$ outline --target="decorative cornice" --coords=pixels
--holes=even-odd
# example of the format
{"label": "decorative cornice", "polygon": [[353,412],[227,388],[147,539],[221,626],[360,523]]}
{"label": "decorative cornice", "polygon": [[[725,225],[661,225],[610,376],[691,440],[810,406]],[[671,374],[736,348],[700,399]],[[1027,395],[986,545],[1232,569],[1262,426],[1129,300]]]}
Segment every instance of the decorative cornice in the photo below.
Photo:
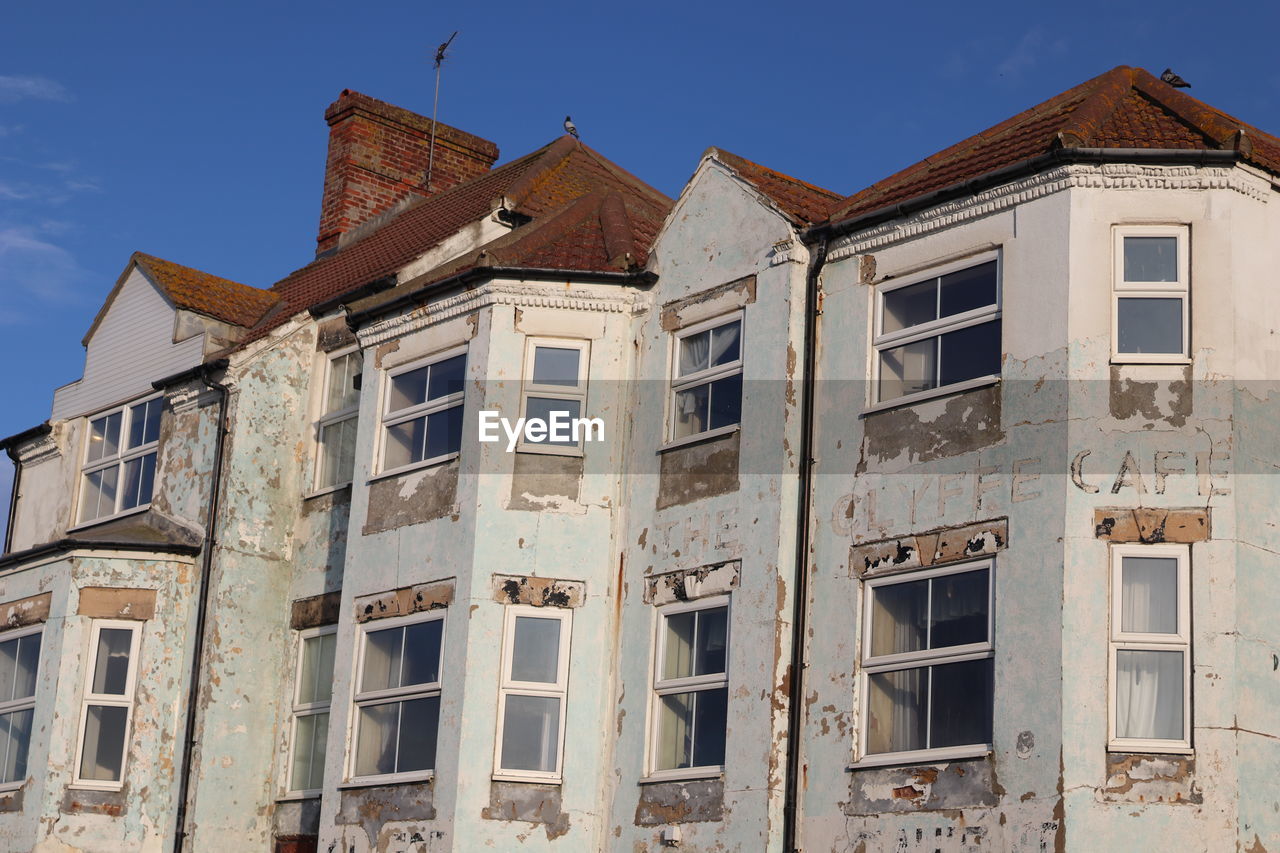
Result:
{"label": "decorative cornice", "polygon": [[635,294],[625,291],[604,295],[580,288],[552,284],[503,282],[488,282],[474,289],[419,306],[411,310],[383,318],[357,331],[361,345],[366,347],[379,344],[454,318],[466,315],[483,308],[498,305],[553,308],[563,310],[609,313],[631,313],[639,306]]}
{"label": "decorative cornice", "polygon": [[769,265],[775,266],[790,262],[800,263],[805,262],[804,253],[797,249],[803,245],[796,238],[788,238],[774,243],[768,257]]}
{"label": "decorative cornice", "polygon": [[1118,190],[1187,190],[1200,191],[1228,189],[1263,203],[1269,202],[1270,193],[1267,183],[1241,169],[1231,167],[1168,166],[1118,163],[1072,164],[1057,167],[963,198],[944,203],[899,220],[893,220],[840,238],[833,243],[828,253],[828,261],[835,261],[904,240],[935,232],[1071,188]]}
{"label": "decorative cornice", "polygon": [[214,392],[200,384],[194,382],[174,388],[167,396],[167,401],[173,414],[180,414],[196,408],[203,404],[206,400],[214,397]]}
{"label": "decorative cornice", "polygon": [[37,464],[61,455],[61,451],[57,441],[58,430],[55,426],[54,430],[36,438],[18,447],[15,451],[22,466]]}

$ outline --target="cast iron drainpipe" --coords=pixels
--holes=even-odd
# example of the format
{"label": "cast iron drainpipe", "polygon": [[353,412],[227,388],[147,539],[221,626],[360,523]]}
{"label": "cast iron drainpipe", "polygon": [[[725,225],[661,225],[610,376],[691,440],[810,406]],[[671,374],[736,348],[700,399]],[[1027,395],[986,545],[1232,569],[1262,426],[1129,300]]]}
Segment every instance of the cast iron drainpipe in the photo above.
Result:
{"label": "cast iron drainpipe", "polygon": [[211,378],[212,374],[227,369],[228,359],[219,359],[153,383],[153,387],[160,390],[181,382],[199,378],[205,386],[219,394],[218,421],[211,478],[209,507],[206,516],[193,652],[185,717],[185,726],[173,853],[182,853],[186,834],[187,803],[192,775],[192,760],[195,743],[196,710],[201,682],[200,678],[206,627],[211,570],[216,539],[216,527],[221,489],[221,472],[227,435],[227,407],[229,388]]}
{"label": "cast iron drainpipe", "polygon": [[797,503],[797,526],[793,607],[793,619],[788,706],[787,752],[785,769],[783,853],[799,853],[798,812],[801,782],[804,691],[807,650],[806,642],[808,607],[810,528],[814,458],[813,442],[816,352],[817,348],[819,307],[819,277],[827,255],[829,237],[823,233],[814,251],[807,275],[803,350],[803,372],[801,409],[800,466]]}
{"label": "cast iron drainpipe", "polygon": [[16,448],[20,444],[29,439],[47,435],[53,430],[50,424],[46,422],[5,440],[4,448],[13,465],[14,470],[8,514],[4,537],[3,546],[0,550],[0,555],[7,554],[11,552],[14,524],[16,517],[18,500],[20,496],[20,484],[22,468],[22,464]]}

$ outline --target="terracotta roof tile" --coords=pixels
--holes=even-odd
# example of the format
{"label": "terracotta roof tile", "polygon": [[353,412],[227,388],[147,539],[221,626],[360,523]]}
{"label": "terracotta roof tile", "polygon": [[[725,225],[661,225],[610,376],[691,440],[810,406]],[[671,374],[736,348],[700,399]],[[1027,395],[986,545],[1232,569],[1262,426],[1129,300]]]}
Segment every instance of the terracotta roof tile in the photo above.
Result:
{"label": "terracotta roof tile", "polygon": [[242,327],[250,327],[259,321],[278,300],[277,294],[226,279],[144,253],[135,252],[132,259],[157,286],[161,288],[176,307],[202,314]]}
{"label": "terracotta roof tile", "polygon": [[831,220],[849,219],[940,190],[1050,152],[1058,147],[1199,150],[1238,149],[1243,159],[1272,173],[1280,174],[1280,139],[1233,118],[1160,81],[1143,69],[1120,66],[931,156],[845,199],[833,212]]}
{"label": "terracotta roof tile", "polygon": [[714,148],[709,151],[772,200],[786,214],[799,224],[809,224],[824,220],[842,198],[839,194],[774,170],[722,149]]}

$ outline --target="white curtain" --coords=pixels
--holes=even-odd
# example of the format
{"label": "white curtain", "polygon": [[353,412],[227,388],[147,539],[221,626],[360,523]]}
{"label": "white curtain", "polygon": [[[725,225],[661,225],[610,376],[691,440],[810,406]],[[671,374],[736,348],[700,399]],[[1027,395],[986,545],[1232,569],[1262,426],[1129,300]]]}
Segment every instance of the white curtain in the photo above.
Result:
{"label": "white curtain", "polygon": [[1117,650],[1116,655],[1116,736],[1122,738],[1181,740],[1183,736],[1183,653],[1179,651]]}
{"label": "white curtain", "polygon": [[1127,633],[1150,633],[1177,634],[1177,559],[1170,558],[1124,557],[1122,567],[1121,630]]}

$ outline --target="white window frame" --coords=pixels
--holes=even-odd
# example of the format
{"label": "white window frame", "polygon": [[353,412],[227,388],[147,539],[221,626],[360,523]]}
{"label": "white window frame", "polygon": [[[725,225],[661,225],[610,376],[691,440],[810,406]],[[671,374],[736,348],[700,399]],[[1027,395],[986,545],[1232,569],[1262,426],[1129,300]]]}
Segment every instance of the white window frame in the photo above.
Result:
{"label": "white window frame", "polygon": [[332,412],[325,412],[328,401],[329,386],[335,361],[362,351],[358,346],[351,346],[329,353],[325,353],[322,368],[319,372],[321,380],[316,410],[318,414],[313,427],[314,459],[311,496],[318,495],[342,489],[348,486],[354,478],[354,466],[351,479],[324,485],[321,480],[324,462],[325,447],[323,438],[325,429],[345,421],[358,419],[360,406],[359,394],[354,405]]}
{"label": "white window frame", "polygon": [[[547,783],[560,783],[563,775],[563,751],[567,712],[567,686],[572,625],[572,610],[566,608],[538,607],[527,605],[510,605],[505,608],[497,728],[495,744],[493,780]],[[502,767],[502,752],[507,698],[513,695],[560,699],[560,708],[555,761],[556,769],[550,772],[506,769]],[[511,678],[511,666],[514,653],[516,620],[520,617],[560,620],[556,684],[517,681]]]}
{"label": "white window frame", "polygon": [[[417,623],[438,620],[445,623],[445,610],[441,609],[398,618],[373,620],[359,625],[356,666],[354,670],[352,709],[348,724],[348,754],[346,778],[349,785],[373,785],[406,781],[419,781],[433,778],[436,769],[360,776],[356,774],[359,742],[360,708],[368,706],[441,696],[441,681],[365,692],[360,692],[366,658],[368,634],[379,631],[403,627]],[[440,659],[437,676],[443,678],[446,623],[441,628]],[[437,759],[438,751],[439,726],[437,722]]]}
{"label": "white window frame", "polygon": [[[733,609],[729,594],[674,603],[657,608],[654,629],[652,680],[649,712],[651,721],[647,728],[648,744],[646,749],[647,767],[645,782],[715,778],[724,774],[725,764],[658,770],[658,751],[661,745],[661,701],[663,696],[719,688],[728,688],[730,663],[733,640]],[[662,678],[662,670],[666,657],[666,617],[693,611],[716,609],[721,607],[727,608],[726,617],[725,668],[723,673],[668,679]],[[728,740],[726,732],[726,760],[728,748]]]}
{"label": "white window frame", "polygon": [[[28,743],[28,771],[26,775],[30,775],[29,759],[31,742],[35,736],[34,713],[36,697],[40,687],[39,681],[41,669],[41,661],[44,651],[43,637],[41,637],[41,647],[35,674],[35,689],[30,697],[25,697],[0,702],[0,715],[15,713],[28,710],[33,710],[33,724]],[[44,628],[42,624],[0,632],[0,642],[6,642],[34,635],[42,635]],[[0,782],[0,793],[21,789],[27,780],[23,778],[6,783]],[[1,766],[7,765],[7,756],[0,755]]]}
{"label": "white window frame", "polygon": [[[1111,363],[1146,364],[1184,364],[1190,362],[1190,274],[1189,270],[1190,230],[1187,225],[1118,225],[1113,227],[1113,282],[1111,302]],[[1119,351],[1118,307],[1120,298],[1178,298],[1182,304],[1182,352],[1169,354],[1124,353]],[[1124,237],[1173,237],[1177,239],[1178,251],[1178,282],[1128,282],[1124,280]]]}
{"label": "white window frame", "polygon": [[[123,788],[127,777],[136,691],[142,629],[143,623],[135,621],[93,619],[87,649],[83,692],[71,788],[106,791],[118,791]],[[123,754],[121,758],[121,777],[119,781],[83,779],[80,775],[84,752],[86,729],[90,706],[104,706],[123,707],[127,708],[123,744]],[[126,689],[124,695],[92,693],[92,686],[97,664],[96,651],[100,634],[103,629],[127,630],[131,632],[130,655],[126,681]]]}
{"label": "white window frame", "polygon": [[[1164,544],[1118,544],[1111,546],[1108,672],[1108,750],[1113,752],[1140,753],[1193,754],[1191,739],[1192,646],[1191,633],[1190,547],[1186,545]],[[1183,656],[1183,737],[1179,739],[1152,739],[1120,738],[1116,736],[1117,698],[1117,653],[1121,650],[1181,652]],[[1176,634],[1155,634],[1122,632],[1122,565],[1125,556],[1171,558],[1178,560],[1178,630]]]}
{"label": "white window frame", "polygon": [[290,727],[290,743],[285,771],[285,781],[284,790],[290,798],[307,798],[320,796],[323,789],[306,789],[293,787],[294,758],[296,753],[298,724],[301,717],[329,713],[332,723],[332,694],[329,701],[304,703],[300,701],[305,650],[307,641],[325,636],[336,635],[337,629],[335,624],[297,631],[295,670],[292,697],[292,711]]}
{"label": "white window frame", "polygon": [[[531,397],[579,402],[579,418],[587,418],[587,396],[590,350],[590,340],[548,337],[528,337],[526,341],[524,374],[520,410],[520,417],[528,417],[528,401]],[[536,384],[533,380],[535,355],[537,347],[578,350],[579,355],[577,386]],[[546,442],[528,442],[522,429],[517,446],[518,451],[552,455],[579,456],[583,455],[583,440],[582,436],[574,445],[553,445]]]}
{"label": "white window frame", "polygon": [[[867,744],[870,694],[870,676],[883,672],[994,658],[995,560],[990,558],[928,570],[904,572],[866,580],[863,585],[862,623],[859,675],[860,706],[863,723],[857,743],[856,767],[867,767],[943,761],[980,757],[992,751],[993,743],[959,745],[919,750],[869,754]],[[872,617],[875,588],[976,571],[985,570],[988,574],[988,613],[987,638],[985,642],[910,652],[870,656],[873,631]]]}
{"label": "white window frame", "polygon": [[[680,329],[671,336],[671,381],[667,396],[666,441],[661,449],[666,449],[715,438],[741,430],[741,414],[738,423],[722,426],[679,438],[675,438],[678,393],[697,386],[708,385],[717,380],[744,373],[745,351],[745,310],[736,310]],[[728,325],[735,322],[739,323],[739,357],[732,362],[707,368],[684,376],[679,375],[681,346],[684,339],[712,329]]]}
{"label": "white window frame", "polygon": [[[111,519],[144,511],[150,507],[159,474],[159,439],[145,443],[135,448],[125,448],[132,425],[132,411],[134,407],[159,400],[163,419],[164,398],[163,394],[152,394],[90,415],[85,418],[85,434],[75,508],[76,528],[100,523]],[[114,467],[117,468],[114,512],[89,518],[83,518],[84,508],[83,503],[88,478],[91,474]],[[157,457],[153,474],[152,493],[147,500],[134,507],[121,509],[124,493],[124,473],[127,463],[152,454]],[[122,416],[117,453],[94,460],[89,460],[93,422],[118,413]]]}
{"label": "white window frame", "polygon": [[[438,363],[460,355],[466,356],[469,348],[464,344],[431,355],[422,359],[384,371],[381,393],[379,397],[379,422],[377,446],[378,477],[391,476],[447,462],[460,457],[460,451],[451,452],[393,468],[385,468],[386,434],[390,428],[399,424],[423,418],[459,405],[465,405],[465,389],[445,396],[393,412],[388,411],[393,380],[400,375]],[[466,368],[464,362],[464,378]]]}
{"label": "white window frame", "polygon": [[[884,400],[879,400],[881,353],[886,350],[928,339],[937,338],[947,333],[1001,319],[1003,300],[1003,260],[1001,250],[995,249],[946,263],[881,284],[874,289],[873,331],[869,386],[865,411],[870,412],[906,405],[991,384],[999,380],[1001,376],[999,372]],[[987,263],[996,261],[996,299],[993,304],[889,333],[882,332],[886,294],[916,284]],[[935,366],[939,372],[942,368],[942,361],[940,357]],[[939,287],[937,299],[942,298]]]}

